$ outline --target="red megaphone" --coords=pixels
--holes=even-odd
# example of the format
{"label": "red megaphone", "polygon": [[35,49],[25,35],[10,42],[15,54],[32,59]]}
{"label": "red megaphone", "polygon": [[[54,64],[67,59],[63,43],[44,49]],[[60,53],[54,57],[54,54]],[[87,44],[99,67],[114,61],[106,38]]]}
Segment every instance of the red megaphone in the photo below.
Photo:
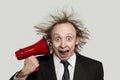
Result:
{"label": "red megaphone", "polygon": [[[49,49],[46,41],[45,38],[43,38],[36,43],[27,47],[20,49],[15,52],[15,54],[18,60],[21,60],[33,55],[47,54],[49,54]],[[35,70],[36,73],[39,69],[38,66]]]}
{"label": "red megaphone", "polygon": [[40,39],[37,43],[36,43],[27,47],[20,49],[15,52],[15,54],[18,60],[24,59],[30,56],[35,55],[45,54],[49,54],[49,49],[46,41],[45,38]]}

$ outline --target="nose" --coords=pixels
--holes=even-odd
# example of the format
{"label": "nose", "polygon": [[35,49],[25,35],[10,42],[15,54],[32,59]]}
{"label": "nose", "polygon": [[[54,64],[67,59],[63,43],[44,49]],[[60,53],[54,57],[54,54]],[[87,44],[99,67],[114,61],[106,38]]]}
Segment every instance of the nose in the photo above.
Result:
{"label": "nose", "polygon": [[62,49],[66,47],[66,43],[64,39],[62,39],[61,42],[60,46]]}

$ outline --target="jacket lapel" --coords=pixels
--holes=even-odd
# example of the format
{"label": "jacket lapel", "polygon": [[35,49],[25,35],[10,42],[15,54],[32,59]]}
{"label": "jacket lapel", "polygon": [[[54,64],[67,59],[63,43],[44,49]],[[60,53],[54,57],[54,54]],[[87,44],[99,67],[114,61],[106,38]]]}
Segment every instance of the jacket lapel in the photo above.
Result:
{"label": "jacket lapel", "polygon": [[76,55],[77,56],[76,59],[75,69],[74,74],[73,80],[85,80],[85,74],[86,76],[85,70],[82,64],[82,60],[81,55],[80,56],[77,52]]}
{"label": "jacket lapel", "polygon": [[57,80],[56,76],[54,63],[53,59],[53,55],[50,55],[49,58],[50,58],[46,64],[45,62],[45,73],[44,71],[45,76],[43,76],[47,78],[44,80]]}

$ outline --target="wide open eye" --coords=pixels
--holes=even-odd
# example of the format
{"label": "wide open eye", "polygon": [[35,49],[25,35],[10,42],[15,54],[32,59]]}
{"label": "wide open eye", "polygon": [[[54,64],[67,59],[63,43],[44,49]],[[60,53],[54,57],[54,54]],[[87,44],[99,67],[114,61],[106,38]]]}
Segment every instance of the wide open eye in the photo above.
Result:
{"label": "wide open eye", "polygon": [[60,37],[56,37],[53,39],[57,42],[59,42],[61,40]]}
{"label": "wide open eye", "polygon": [[66,40],[70,42],[71,40],[72,42],[72,37],[71,36],[67,36],[66,39]]}

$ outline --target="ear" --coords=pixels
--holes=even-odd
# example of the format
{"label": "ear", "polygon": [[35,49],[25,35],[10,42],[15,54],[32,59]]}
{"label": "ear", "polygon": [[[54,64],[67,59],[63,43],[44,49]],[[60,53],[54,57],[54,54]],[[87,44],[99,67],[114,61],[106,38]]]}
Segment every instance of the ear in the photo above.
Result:
{"label": "ear", "polygon": [[78,36],[76,39],[76,43],[74,44],[78,45],[80,41],[80,38]]}
{"label": "ear", "polygon": [[52,46],[52,43],[50,39],[49,41],[48,41],[50,46]]}

